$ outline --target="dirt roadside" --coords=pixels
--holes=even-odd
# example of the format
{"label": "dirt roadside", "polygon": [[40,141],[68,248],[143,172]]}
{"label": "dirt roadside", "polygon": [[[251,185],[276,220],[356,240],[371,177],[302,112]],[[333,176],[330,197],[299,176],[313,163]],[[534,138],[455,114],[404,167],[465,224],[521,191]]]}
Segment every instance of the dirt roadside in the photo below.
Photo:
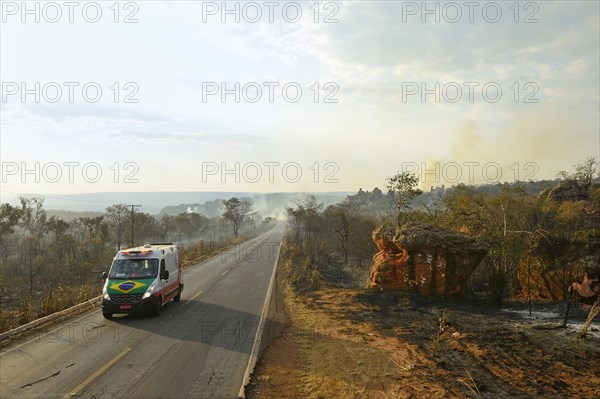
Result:
{"label": "dirt roadside", "polygon": [[282,277],[278,277],[279,337],[272,340],[258,362],[247,392],[247,398],[519,398],[600,398],[600,331],[597,324],[592,324],[591,333],[585,340],[577,339],[577,328],[554,328],[558,324],[522,318],[486,305],[457,301],[444,301],[406,293],[339,289],[318,291],[300,295],[285,287]]}

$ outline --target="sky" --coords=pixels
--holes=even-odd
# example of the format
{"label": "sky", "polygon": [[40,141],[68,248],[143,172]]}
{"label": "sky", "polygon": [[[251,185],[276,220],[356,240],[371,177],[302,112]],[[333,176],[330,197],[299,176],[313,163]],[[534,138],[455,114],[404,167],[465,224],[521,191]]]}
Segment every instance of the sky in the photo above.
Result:
{"label": "sky", "polygon": [[422,187],[549,179],[591,156],[600,156],[599,1],[473,2],[340,1],[252,2],[149,1],[1,2],[0,49],[0,153],[2,165],[2,202],[27,192],[41,195],[125,191],[337,192],[385,187],[386,178],[402,170],[417,173]]}

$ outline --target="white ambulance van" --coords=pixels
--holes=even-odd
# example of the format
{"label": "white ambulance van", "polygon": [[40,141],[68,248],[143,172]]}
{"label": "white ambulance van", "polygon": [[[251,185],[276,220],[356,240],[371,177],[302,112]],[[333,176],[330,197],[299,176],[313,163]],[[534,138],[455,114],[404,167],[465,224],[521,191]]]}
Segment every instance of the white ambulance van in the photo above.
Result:
{"label": "white ambulance van", "polygon": [[102,313],[105,318],[110,319],[116,313],[130,313],[143,310],[147,310],[158,316],[161,312],[162,306],[170,300],[179,301],[183,290],[182,271],[182,264],[179,255],[178,246],[172,243],[161,243],[159,244],[147,244],[143,246],[118,251],[108,273],[104,272],[103,277],[105,281],[102,293]]}

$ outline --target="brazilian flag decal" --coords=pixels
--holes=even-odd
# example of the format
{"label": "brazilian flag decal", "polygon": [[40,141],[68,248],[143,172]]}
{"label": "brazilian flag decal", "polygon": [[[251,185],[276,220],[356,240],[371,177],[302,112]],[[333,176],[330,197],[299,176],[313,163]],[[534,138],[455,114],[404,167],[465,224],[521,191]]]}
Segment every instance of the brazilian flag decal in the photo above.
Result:
{"label": "brazilian flag decal", "polygon": [[145,279],[136,281],[132,280],[116,280],[111,281],[107,287],[109,294],[127,294],[142,293],[146,291],[148,286],[154,279]]}

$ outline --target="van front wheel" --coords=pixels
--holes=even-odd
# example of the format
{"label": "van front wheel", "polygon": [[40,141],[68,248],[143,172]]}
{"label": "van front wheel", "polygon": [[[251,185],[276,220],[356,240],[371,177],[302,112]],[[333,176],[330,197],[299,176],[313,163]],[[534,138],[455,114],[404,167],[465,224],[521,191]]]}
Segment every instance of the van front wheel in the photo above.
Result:
{"label": "van front wheel", "polygon": [[107,319],[112,319],[113,315],[112,313],[104,312],[102,312],[104,318]]}
{"label": "van front wheel", "polygon": [[155,305],[154,312],[154,316],[158,316],[161,314],[162,308],[162,297],[158,297]]}

